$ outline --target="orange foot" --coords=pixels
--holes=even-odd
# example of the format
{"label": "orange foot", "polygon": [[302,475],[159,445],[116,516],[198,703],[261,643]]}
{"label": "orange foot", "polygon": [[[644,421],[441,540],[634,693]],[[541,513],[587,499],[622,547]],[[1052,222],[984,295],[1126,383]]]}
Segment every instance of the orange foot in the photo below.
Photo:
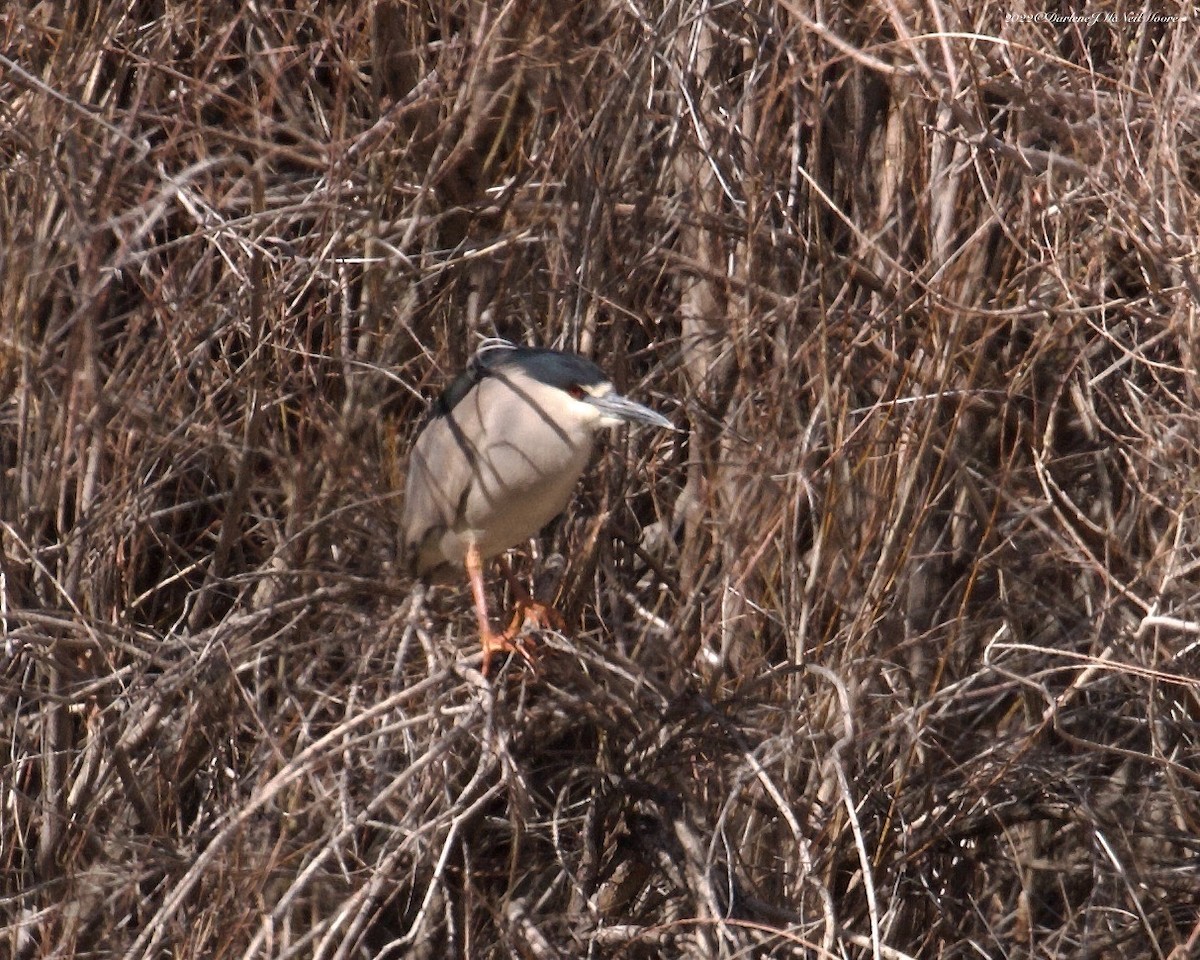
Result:
{"label": "orange foot", "polygon": [[519,597],[514,605],[512,618],[504,636],[510,638],[517,636],[526,624],[540,630],[552,629],[562,631],[565,627],[565,621],[562,615],[553,607],[529,597]]}
{"label": "orange foot", "polygon": [[485,679],[489,676],[492,657],[496,654],[504,654],[515,653],[521,656],[536,673],[536,662],[533,648],[523,637],[514,637],[508,630],[503,634],[497,634],[489,631],[481,636],[483,657],[482,668],[482,673]]}
{"label": "orange foot", "polygon": [[483,674],[485,678],[489,675],[492,655],[515,653],[521,656],[536,674],[536,643],[533,638],[524,635],[525,627],[530,626],[537,630],[552,629],[562,631],[565,627],[565,620],[555,608],[530,598],[520,598],[515,602],[513,615],[508,627],[501,635],[489,631],[482,636],[483,656]]}

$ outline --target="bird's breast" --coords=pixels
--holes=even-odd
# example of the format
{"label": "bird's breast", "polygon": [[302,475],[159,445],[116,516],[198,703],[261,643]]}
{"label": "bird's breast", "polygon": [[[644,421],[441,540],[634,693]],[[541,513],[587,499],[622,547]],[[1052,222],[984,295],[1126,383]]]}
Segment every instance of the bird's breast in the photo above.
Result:
{"label": "bird's breast", "polygon": [[591,456],[593,444],[591,433],[573,435],[550,429],[532,431],[522,437],[522,443],[498,442],[489,445],[480,452],[473,487],[463,510],[462,526],[478,543],[482,554],[487,556],[499,553],[531,537],[566,508],[576,485]]}

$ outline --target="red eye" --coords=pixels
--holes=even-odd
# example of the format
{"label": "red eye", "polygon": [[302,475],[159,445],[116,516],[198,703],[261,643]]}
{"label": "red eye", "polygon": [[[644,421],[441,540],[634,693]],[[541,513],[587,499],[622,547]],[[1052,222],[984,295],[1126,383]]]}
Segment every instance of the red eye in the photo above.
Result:
{"label": "red eye", "polygon": [[582,387],[578,385],[573,385],[567,388],[567,391],[570,396],[576,400],[582,400],[586,395],[586,393]]}

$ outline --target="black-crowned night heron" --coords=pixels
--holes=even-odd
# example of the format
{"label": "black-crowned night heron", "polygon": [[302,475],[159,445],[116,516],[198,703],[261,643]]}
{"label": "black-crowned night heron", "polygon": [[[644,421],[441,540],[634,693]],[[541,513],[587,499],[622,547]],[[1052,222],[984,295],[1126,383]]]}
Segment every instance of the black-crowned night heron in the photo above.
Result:
{"label": "black-crowned night heron", "polygon": [[532,537],[568,505],[574,486],[590,460],[597,431],[629,422],[672,428],[669,419],[616,393],[607,375],[593,362],[575,354],[548,349],[518,347],[504,340],[487,341],[469,364],[435,404],[417,436],[410,458],[403,521],[404,552],[411,573],[429,580],[448,580],[456,567],[465,566],[471,584],[482,643],[485,677],[492,653],[516,651],[529,660],[529,653],[514,639],[528,615],[553,624],[558,616],[520,590],[517,614],[504,634],[492,632],[488,615],[482,572],[483,562]]}

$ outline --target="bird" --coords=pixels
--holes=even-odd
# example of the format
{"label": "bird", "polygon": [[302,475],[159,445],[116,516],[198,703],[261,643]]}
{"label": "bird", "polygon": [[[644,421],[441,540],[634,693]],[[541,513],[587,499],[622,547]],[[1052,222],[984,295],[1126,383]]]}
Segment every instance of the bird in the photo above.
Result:
{"label": "bird", "polygon": [[[401,528],[401,555],[409,573],[428,583],[452,581],[463,567],[470,583],[483,653],[483,674],[486,679],[493,654],[516,652],[532,665],[533,660],[522,640],[514,640],[526,620],[561,627],[561,617],[552,608],[533,600],[512,575],[501,555],[532,537],[567,507],[575,486],[589,464],[598,432],[627,423],[674,429],[672,422],[661,414],[616,392],[610,378],[595,362],[575,353],[546,348],[522,346],[494,337],[483,342],[464,370],[433,404],[418,430],[410,453]],[[502,634],[492,630],[485,594],[483,564],[499,556],[517,598],[513,620]]]}

